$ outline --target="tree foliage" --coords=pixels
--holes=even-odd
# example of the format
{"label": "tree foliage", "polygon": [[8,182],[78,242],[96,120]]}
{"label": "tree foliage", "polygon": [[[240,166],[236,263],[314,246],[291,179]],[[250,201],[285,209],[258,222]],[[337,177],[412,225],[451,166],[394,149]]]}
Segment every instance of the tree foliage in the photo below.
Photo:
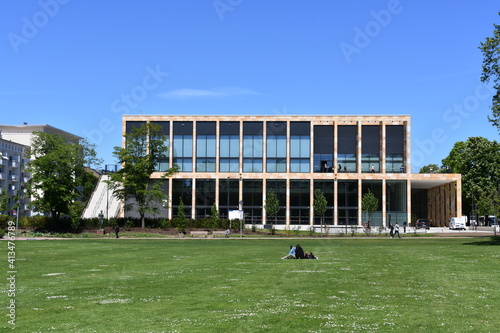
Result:
{"label": "tree foliage", "polygon": [[140,216],[142,227],[145,227],[145,213],[153,213],[156,207],[161,205],[166,201],[167,197],[162,188],[164,178],[169,177],[176,173],[178,168],[174,167],[164,171],[159,180],[150,178],[154,172],[157,172],[157,168],[161,159],[167,157],[167,146],[165,145],[166,137],[161,130],[161,126],[151,123],[145,123],[139,127],[133,128],[131,132],[124,135],[125,141],[125,147],[115,147],[113,154],[122,168],[111,175],[109,183],[115,197],[127,203],[125,207],[126,210],[132,210],[135,206]]}
{"label": "tree foliage", "polygon": [[31,159],[27,164],[27,171],[30,175],[27,185],[28,194],[33,198],[31,202],[36,212],[48,212],[54,220],[58,220],[61,214],[69,214],[73,204],[77,201],[86,201],[89,196],[85,189],[92,188],[95,184],[95,178],[85,167],[100,163],[93,146],[85,140],[73,141],[68,139],[59,134],[42,132],[34,132],[31,144],[31,149],[27,156]]}
{"label": "tree foliage", "polygon": [[481,81],[485,83],[493,82],[494,93],[492,99],[492,103],[491,107],[492,111],[492,116],[487,118],[494,124],[500,132],[500,53],[500,25],[494,24],[493,37],[487,37],[484,42],[480,43],[479,49],[480,49],[483,55],[483,59]]}
{"label": "tree foliage", "polygon": [[268,216],[274,216],[276,221],[277,217],[277,213],[278,213],[280,209],[279,205],[279,201],[275,193],[271,188],[267,193],[264,208]]}
{"label": "tree foliage", "polygon": [[[462,189],[464,209],[472,202],[473,195],[476,202],[483,202],[480,207],[487,207],[486,202],[493,201],[491,198],[493,193],[497,192],[500,184],[500,144],[495,141],[490,141],[481,137],[470,137],[467,141],[456,143],[447,157],[441,162],[451,168],[452,172],[462,174]],[[488,214],[484,208],[482,214]]]}
{"label": "tree foliage", "polygon": [[419,171],[419,173],[441,173],[441,168],[436,164],[430,164],[423,166]]}
{"label": "tree foliage", "polygon": [[314,202],[313,204],[316,215],[321,216],[321,224],[324,224],[324,213],[326,212],[327,206],[327,201],[323,193],[320,189],[316,189],[314,193]]}
{"label": "tree foliage", "polygon": [[368,192],[365,193],[362,198],[362,211],[367,212],[369,216],[369,217],[370,222],[372,218],[372,214],[377,210],[379,201],[371,191],[372,190],[368,189]]}

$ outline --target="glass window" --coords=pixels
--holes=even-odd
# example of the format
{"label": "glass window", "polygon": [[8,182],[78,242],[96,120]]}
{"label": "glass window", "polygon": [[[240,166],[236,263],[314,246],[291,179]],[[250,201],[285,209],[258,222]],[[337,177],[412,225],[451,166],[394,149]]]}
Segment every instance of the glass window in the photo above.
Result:
{"label": "glass window", "polygon": [[215,141],[215,135],[197,135],[197,149],[196,153],[197,157],[197,163],[196,168],[197,172],[215,172],[216,170],[215,165],[216,161],[215,154],[216,154],[215,149],[216,146]]}
{"label": "glass window", "polygon": [[[280,209],[276,215],[277,216],[267,216],[267,224],[286,224],[286,180],[267,180],[266,184],[267,192],[271,191],[271,190],[275,193],[278,200]],[[265,201],[264,204],[265,206]]]}
{"label": "glass window", "polygon": [[239,135],[220,135],[220,157],[219,164],[220,172],[239,172]]}
{"label": "glass window", "polygon": [[243,168],[244,172],[262,172],[263,156],[263,139],[261,135],[245,135],[243,145],[243,154],[244,158],[243,163]]}
{"label": "glass window", "polygon": [[363,125],[362,128],[362,172],[380,172],[380,125]]}
{"label": "glass window", "polygon": [[[327,224],[328,225],[334,225],[334,180],[314,180],[314,190],[319,189],[325,198],[327,202],[326,212],[325,210],[324,216],[318,216],[314,210],[314,224],[317,225]],[[313,210],[314,208],[314,201],[313,203]]]}
{"label": "glass window", "polygon": [[386,206],[387,213],[386,220],[387,224],[392,223],[392,224],[399,223],[401,227],[407,222],[407,213],[406,196],[407,198],[406,189],[406,181],[402,180],[403,181],[386,181],[386,192],[387,208]]}
{"label": "glass window", "polygon": [[338,167],[340,168],[342,172],[357,172],[356,159],[357,135],[357,126],[353,125],[338,125],[338,153],[337,157],[339,165]]}

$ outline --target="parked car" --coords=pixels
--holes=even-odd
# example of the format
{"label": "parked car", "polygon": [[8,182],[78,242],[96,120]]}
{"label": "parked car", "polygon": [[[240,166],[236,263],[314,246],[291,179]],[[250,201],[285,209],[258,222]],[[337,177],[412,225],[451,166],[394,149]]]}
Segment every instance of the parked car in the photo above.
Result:
{"label": "parked car", "polygon": [[430,223],[428,219],[418,219],[416,223],[416,228],[419,229],[423,228],[424,229],[430,229]]}

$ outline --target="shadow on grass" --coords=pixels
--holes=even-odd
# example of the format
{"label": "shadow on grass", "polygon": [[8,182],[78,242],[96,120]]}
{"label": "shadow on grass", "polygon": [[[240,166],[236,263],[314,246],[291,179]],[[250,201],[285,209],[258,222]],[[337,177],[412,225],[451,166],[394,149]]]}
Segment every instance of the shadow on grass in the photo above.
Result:
{"label": "shadow on grass", "polygon": [[487,239],[486,239],[479,241],[467,243],[464,243],[464,245],[478,245],[482,246],[484,245],[488,246],[495,245],[500,245],[500,236],[491,236],[488,241]]}

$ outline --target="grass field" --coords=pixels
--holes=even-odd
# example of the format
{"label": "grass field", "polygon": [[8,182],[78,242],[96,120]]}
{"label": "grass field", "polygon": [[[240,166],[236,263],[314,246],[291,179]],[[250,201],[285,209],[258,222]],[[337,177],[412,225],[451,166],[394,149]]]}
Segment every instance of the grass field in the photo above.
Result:
{"label": "grass field", "polygon": [[[425,332],[498,332],[500,325],[500,263],[500,247],[498,239],[482,238],[438,239],[434,238],[374,239],[338,239],[163,239],[100,239],[36,240],[16,241],[16,310],[15,331],[20,332]],[[288,251],[289,245],[297,242],[317,255],[320,260],[280,260]],[[6,315],[2,315],[1,328],[12,328]],[[1,267],[7,273],[7,256],[4,251]],[[6,297],[2,297],[2,312],[8,313]],[[5,241],[0,243],[4,249],[8,246]]]}

